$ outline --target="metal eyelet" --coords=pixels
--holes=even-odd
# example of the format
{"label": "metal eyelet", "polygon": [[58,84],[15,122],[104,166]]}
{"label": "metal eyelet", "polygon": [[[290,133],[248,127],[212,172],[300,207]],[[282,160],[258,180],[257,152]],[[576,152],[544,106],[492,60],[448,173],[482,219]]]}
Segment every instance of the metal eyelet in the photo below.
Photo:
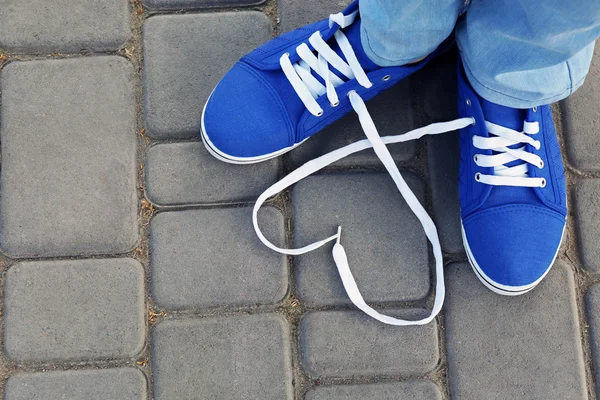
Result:
{"label": "metal eyelet", "polygon": [[533,112],[537,112],[537,106],[535,106],[532,108]]}
{"label": "metal eyelet", "polygon": [[479,172],[475,174],[475,180],[479,182],[481,178],[481,174]]}
{"label": "metal eyelet", "polygon": [[339,99],[336,103],[330,103],[330,106],[333,107],[337,107],[340,103]]}
{"label": "metal eyelet", "polygon": [[471,117],[472,121],[472,124],[470,125],[475,126],[476,124],[476,119],[473,117]]}
{"label": "metal eyelet", "polygon": [[542,160],[541,160],[538,166],[539,166],[540,169],[543,169],[545,164],[544,165],[544,161]]}
{"label": "metal eyelet", "polygon": [[291,53],[287,52],[283,54],[285,55],[283,56],[288,56],[289,58],[290,54]]}
{"label": "metal eyelet", "polygon": [[387,81],[391,79],[391,75],[385,75],[382,79],[382,81]]}
{"label": "metal eyelet", "polygon": [[471,101],[468,97],[466,100],[466,102],[467,106],[471,106]]}
{"label": "metal eyelet", "polygon": [[474,155],[474,157],[473,158],[476,163],[478,160],[478,155]]}
{"label": "metal eyelet", "polygon": [[541,186],[542,188],[546,187],[546,185],[547,183],[545,178],[542,178],[541,184],[543,185]]}
{"label": "metal eyelet", "polygon": [[323,115],[324,113],[324,112],[322,109],[320,112],[315,115],[318,117],[319,117]]}

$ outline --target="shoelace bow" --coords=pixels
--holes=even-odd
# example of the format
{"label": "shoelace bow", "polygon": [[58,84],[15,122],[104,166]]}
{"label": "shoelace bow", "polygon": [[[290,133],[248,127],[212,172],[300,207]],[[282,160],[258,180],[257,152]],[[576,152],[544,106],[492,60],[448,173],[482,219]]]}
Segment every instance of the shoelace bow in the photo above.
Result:
{"label": "shoelace bow", "polygon": [[[253,209],[253,226],[261,242],[274,251],[287,255],[301,255],[321,247],[329,242],[336,241],[331,252],[347,295],[355,306],[373,318],[386,324],[398,326],[424,325],[432,321],[441,310],[445,295],[443,260],[441,247],[435,224],[401,175],[386,145],[418,139],[426,135],[432,135],[455,131],[476,123],[473,117],[462,118],[447,122],[436,123],[398,135],[381,137],[378,132],[363,100],[355,91],[349,91],[348,96],[367,138],[330,152],[306,163],[264,191],[257,200]],[[258,212],[266,200],[308,176],[345,157],[371,147],[390,175],[407,204],[419,220],[432,247],[435,260],[436,279],[434,303],[430,315],[420,320],[405,320],[382,314],[368,305],[360,292],[350,269],[346,253],[341,243],[341,227],[338,227],[337,233],[327,238],[296,249],[281,248],[268,241],[258,226]],[[315,99],[325,93],[333,107],[340,103],[335,88],[344,82],[328,69],[329,63],[349,79],[356,79],[365,89],[372,85],[359,63],[351,46],[344,34],[338,29],[334,35],[348,63],[341,59],[322,38],[318,31],[308,39],[319,56],[314,55],[305,43],[296,48],[302,60],[292,66],[288,53],[282,56],[280,62],[283,71],[309,112],[318,117],[324,112]],[[500,184],[521,182],[512,179],[526,179],[533,184],[524,174],[523,167],[502,168],[502,164],[519,159],[528,162],[537,162],[538,158],[533,157],[522,148],[512,150],[507,147],[519,142],[536,146],[528,135],[489,123],[488,130],[499,138],[485,138],[477,139],[478,149],[493,146],[493,150],[510,156],[480,155],[477,161],[495,166],[498,176],[480,175],[481,183]],[[347,16],[340,14],[330,15],[330,26],[336,23],[342,28],[350,25],[355,19],[357,11]],[[312,68],[325,82],[325,87],[310,73]],[[532,125],[526,127],[525,131],[531,134],[534,130]]]}

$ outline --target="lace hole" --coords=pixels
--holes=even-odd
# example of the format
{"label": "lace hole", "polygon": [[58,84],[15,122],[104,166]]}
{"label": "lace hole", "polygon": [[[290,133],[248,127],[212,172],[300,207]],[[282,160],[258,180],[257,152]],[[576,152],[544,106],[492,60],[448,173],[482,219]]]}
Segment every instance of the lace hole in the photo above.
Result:
{"label": "lace hole", "polygon": [[475,155],[474,157],[474,161],[477,162],[478,160],[478,155]]}
{"label": "lace hole", "polygon": [[542,188],[546,187],[546,183],[547,183],[545,178],[542,178],[541,182],[541,186]]}
{"label": "lace hole", "polygon": [[289,58],[290,54],[291,53],[287,52],[283,54],[285,55],[283,56],[288,56]]}
{"label": "lace hole", "polygon": [[389,81],[391,79],[391,75],[385,75],[382,79],[382,81]]}
{"label": "lace hole", "polygon": [[340,103],[339,99],[338,101],[334,103],[330,103],[330,106],[333,107],[337,107]]}
{"label": "lace hole", "polygon": [[323,115],[324,113],[324,111],[322,110],[315,115],[318,117],[319,117]]}
{"label": "lace hole", "polygon": [[541,162],[540,160],[539,167],[541,169],[543,169],[545,164],[544,163],[543,159]]}
{"label": "lace hole", "polygon": [[532,108],[533,112],[537,112],[537,106],[535,106]]}
{"label": "lace hole", "polygon": [[476,124],[476,119],[473,117],[471,117],[472,121],[472,124],[470,125],[475,126]]}
{"label": "lace hole", "polygon": [[476,173],[475,176],[475,180],[479,182],[481,178],[481,174],[480,173]]}
{"label": "lace hole", "polygon": [[466,101],[467,106],[471,106],[471,100],[467,98]]}

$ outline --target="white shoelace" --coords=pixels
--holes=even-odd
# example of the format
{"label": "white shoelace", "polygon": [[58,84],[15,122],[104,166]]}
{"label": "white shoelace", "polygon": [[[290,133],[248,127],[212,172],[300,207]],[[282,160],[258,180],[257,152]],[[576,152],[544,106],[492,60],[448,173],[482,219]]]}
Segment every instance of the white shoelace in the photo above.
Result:
{"label": "white shoelace", "polygon": [[[486,128],[492,136],[488,137],[473,136],[473,144],[475,148],[482,150],[491,150],[494,154],[490,155],[478,154],[474,156],[474,162],[481,167],[493,167],[494,175],[476,173],[475,180],[490,185],[533,187],[543,187],[547,184],[544,178],[528,177],[528,163],[540,168],[544,167],[543,160],[538,156],[526,150],[526,145],[530,145],[539,151],[541,143],[530,136],[539,133],[539,122],[524,122],[523,133],[486,121]],[[505,165],[520,159],[525,162],[509,167]],[[508,147],[522,144],[517,149]]]}
{"label": "white shoelace", "polygon": [[[310,113],[316,116],[322,116],[323,110],[316,100],[320,96],[326,93],[332,107],[339,105],[339,98],[335,88],[345,82],[329,70],[329,64],[349,80],[356,79],[360,85],[368,89],[373,85],[359,62],[351,45],[344,33],[340,30],[352,24],[357,16],[358,10],[349,15],[345,16],[341,13],[330,15],[329,20],[330,28],[335,22],[341,27],[333,34],[339,47],[347,62],[342,59],[324,40],[318,30],[309,38],[309,42],[319,56],[315,56],[306,43],[303,43],[295,49],[300,58],[299,62],[292,64],[289,57],[289,53],[285,53],[280,59],[280,66],[297,94]],[[324,80],[325,85],[312,75],[311,68]]]}
{"label": "white shoelace", "polygon": [[[332,252],[333,258],[348,296],[355,306],[373,318],[386,324],[400,326],[425,325],[432,321],[441,310],[445,295],[443,256],[435,224],[402,177],[386,145],[418,139],[426,135],[434,135],[458,130],[475,123],[474,118],[462,118],[447,122],[436,123],[398,135],[380,137],[363,100],[355,91],[349,91],[348,96],[367,138],[356,142],[309,161],[264,191],[256,201],[252,215],[254,229],[262,243],[274,251],[287,255],[301,255],[321,247],[330,242],[335,241]],[[341,243],[341,227],[337,228],[337,233],[327,238],[296,249],[280,248],[269,241],[263,234],[258,224],[258,212],[266,200],[308,176],[345,157],[371,147],[390,175],[407,204],[419,220],[432,247],[435,260],[436,279],[434,303],[430,315],[420,320],[405,320],[382,314],[368,305],[360,292],[350,269],[346,253]],[[296,92],[308,110],[315,116],[322,115],[323,111],[315,99],[326,93],[332,106],[340,104],[335,88],[344,82],[329,70],[329,63],[350,80],[356,78],[360,85],[368,89],[372,84],[359,63],[351,46],[344,34],[339,29],[334,35],[342,52],[348,61],[344,61],[327,45],[318,31],[310,37],[309,41],[318,54],[317,58],[304,43],[297,48],[301,61],[292,65],[287,53],[280,58],[281,67]],[[494,167],[494,175],[478,174],[476,179],[482,183],[494,185],[542,186],[543,178],[531,178],[527,176],[527,162],[543,167],[542,160],[537,156],[527,152],[524,147],[513,149],[507,147],[520,143],[533,145],[537,150],[541,144],[528,136],[539,132],[539,124],[525,122],[523,133],[486,122],[488,132],[496,136],[487,138],[475,136],[473,140],[475,148],[492,150],[500,154],[488,155],[477,155],[475,161],[480,166]],[[330,15],[330,26],[335,22],[342,28],[351,24],[355,19],[357,11],[347,16],[340,14]],[[325,87],[310,73],[312,68],[326,82]],[[524,160],[523,164],[511,167],[503,165],[518,160]]]}

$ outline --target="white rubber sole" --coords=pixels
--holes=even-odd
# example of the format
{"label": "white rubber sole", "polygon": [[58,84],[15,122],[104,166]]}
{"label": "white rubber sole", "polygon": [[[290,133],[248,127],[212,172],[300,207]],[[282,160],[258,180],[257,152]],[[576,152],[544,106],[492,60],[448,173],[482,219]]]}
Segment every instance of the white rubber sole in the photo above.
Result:
{"label": "white rubber sole", "polygon": [[461,230],[464,247],[470,264],[479,280],[489,289],[498,294],[508,296],[516,296],[524,294],[535,288],[545,277],[549,272],[557,257],[564,235],[566,223],[561,236],[561,240],[550,265],[543,275],[534,282],[530,284],[521,286],[508,286],[497,283],[486,275],[478,265],[470,249],[465,233],[464,228],[461,221]]}
{"label": "white rubber sole", "polygon": [[210,140],[206,132],[204,121],[204,116],[208,100],[203,109],[201,120],[201,137],[205,147],[210,154],[221,161],[232,164],[244,165],[245,164],[253,164],[258,163],[272,159],[284,154],[294,149],[309,138],[303,140],[303,141],[277,151],[259,156],[251,157],[238,157],[229,155],[217,149],[215,145]]}

